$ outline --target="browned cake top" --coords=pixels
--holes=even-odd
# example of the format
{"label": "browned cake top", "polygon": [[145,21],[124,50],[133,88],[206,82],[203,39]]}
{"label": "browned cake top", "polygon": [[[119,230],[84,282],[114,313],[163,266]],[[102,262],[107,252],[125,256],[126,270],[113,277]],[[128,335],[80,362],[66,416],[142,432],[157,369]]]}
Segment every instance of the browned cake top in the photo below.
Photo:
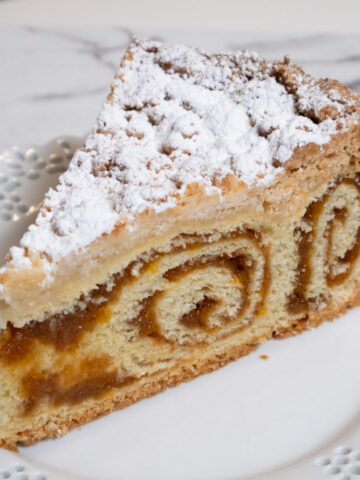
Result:
{"label": "browned cake top", "polygon": [[13,267],[25,266],[28,261],[24,249],[47,253],[46,257],[55,260],[89,244],[101,235],[112,232],[116,224],[123,223],[128,228],[136,228],[137,216],[148,209],[158,212],[173,208],[191,185],[197,184],[207,194],[223,194],[223,181],[231,175],[247,186],[269,186],[298,148],[311,144],[324,146],[336,132],[344,131],[358,120],[359,99],[344,86],[335,81],[314,79],[286,60],[269,65],[256,53],[247,51],[211,55],[183,45],[169,47],[156,42],[134,40],[123,59],[112,86],[112,92],[100,112],[93,132],[86,141],[84,149],[75,154],[67,172],[62,175],[56,190],[49,190],[36,222],[23,237],[20,248],[11,249]]}

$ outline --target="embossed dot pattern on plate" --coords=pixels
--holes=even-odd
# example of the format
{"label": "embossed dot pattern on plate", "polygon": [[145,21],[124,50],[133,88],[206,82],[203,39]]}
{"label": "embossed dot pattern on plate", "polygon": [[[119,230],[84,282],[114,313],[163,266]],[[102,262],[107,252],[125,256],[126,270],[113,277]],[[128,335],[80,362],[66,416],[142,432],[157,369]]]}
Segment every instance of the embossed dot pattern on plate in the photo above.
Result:
{"label": "embossed dot pattern on plate", "polygon": [[[43,186],[47,188],[50,184],[55,185],[57,180],[58,174],[66,169],[76,147],[80,146],[80,140],[69,142],[59,138],[55,143],[56,148],[48,149],[48,154],[44,155],[42,149],[30,148],[23,153],[15,149],[0,156],[0,221],[15,221],[38,211],[38,204],[32,201],[30,196],[24,196],[22,187],[27,184],[29,190],[34,191],[39,184],[38,180],[44,179]],[[307,466],[313,470],[314,475],[300,478],[310,478],[314,480],[321,478],[326,478],[338,480],[360,480],[360,446],[355,441],[352,449],[347,445],[340,445],[330,452],[326,452],[317,458],[312,457],[307,460]],[[6,464],[8,462],[0,461],[0,479],[19,480],[52,480],[65,479],[54,473],[46,473],[34,465],[25,468],[21,463]],[[36,175],[35,182],[29,181],[29,175]],[[289,476],[289,480],[299,480],[299,476]],[[12,160],[17,167],[10,167]],[[11,453],[15,457],[22,461],[21,457]]]}
{"label": "embossed dot pattern on plate", "polygon": [[53,152],[43,157],[36,148],[30,148],[23,152],[16,147],[13,148],[0,155],[0,221],[9,222],[18,220],[29,213],[34,213],[39,205],[29,205],[21,196],[20,190],[24,182],[30,181],[38,181],[45,175],[58,175],[66,170],[75,150],[79,145],[81,141],[77,140],[69,141],[60,138],[51,143],[55,146],[49,150]]}
{"label": "embossed dot pattern on plate", "polygon": [[0,469],[0,480],[4,479],[13,480],[48,480],[48,477],[44,474],[37,471],[32,473],[27,470],[24,465],[19,463],[15,463],[5,469]]}
{"label": "embossed dot pattern on plate", "polygon": [[360,480],[360,451],[355,451],[347,446],[340,446],[335,448],[332,455],[317,457],[314,464],[321,468],[324,474],[340,480],[353,480],[357,478]]}

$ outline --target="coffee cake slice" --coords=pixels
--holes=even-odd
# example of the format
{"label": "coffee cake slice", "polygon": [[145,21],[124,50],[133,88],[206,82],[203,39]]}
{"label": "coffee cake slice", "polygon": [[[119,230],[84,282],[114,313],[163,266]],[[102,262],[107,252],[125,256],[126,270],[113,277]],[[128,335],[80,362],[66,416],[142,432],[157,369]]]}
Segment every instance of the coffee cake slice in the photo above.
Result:
{"label": "coffee cake slice", "polygon": [[48,191],[35,223],[29,227],[17,247],[13,247],[0,274],[0,445],[14,450],[18,443],[30,444],[45,437],[62,435],[71,428],[221,366],[249,352],[266,339],[294,334],[344,313],[347,307],[359,304],[360,186],[360,99],[338,81],[313,78],[287,59],[269,64],[255,53],[247,51],[213,55],[181,45],[169,47],[156,42],[134,40],[127,50],[114,79],[110,93],[82,150],[76,152],[67,171],[61,176],[55,190]]}

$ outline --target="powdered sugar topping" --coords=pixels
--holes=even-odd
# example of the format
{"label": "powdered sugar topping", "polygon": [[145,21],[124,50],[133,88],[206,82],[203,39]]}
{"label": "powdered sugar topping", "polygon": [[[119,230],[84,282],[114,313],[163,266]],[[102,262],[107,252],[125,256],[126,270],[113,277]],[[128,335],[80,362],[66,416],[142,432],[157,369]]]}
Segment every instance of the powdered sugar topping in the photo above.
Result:
{"label": "powdered sugar topping", "polygon": [[[322,91],[300,85],[298,95],[290,93],[272,72],[272,68],[255,53],[247,51],[221,55],[208,55],[186,46],[167,47],[155,42],[134,41],[122,62],[113,84],[112,96],[101,109],[93,133],[87,139],[84,149],[75,154],[68,170],[61,177],[57,188],[48,192],[38,218],[21,240],[21,247],[47,253],[46,257],[55,260],[89,244],[103,234],[110,233],[118,222],[124,222],[129,228],[136,228],[136,216],[148,208],[159,212],[174,207],[178,199],[190,184],[197,183],[209,194],[222,194],[217,181],[229,175],[235,175],[248,185],[269,185],[296,148],[312,143],[320,145],[327,143],[338,127],[336,119],[328,118],[318,122],[298,112],[300,101],[317,110],[337,101],[335,92],[332,99]],[[16,266],[23,265],[17,250],[11,262]]]}

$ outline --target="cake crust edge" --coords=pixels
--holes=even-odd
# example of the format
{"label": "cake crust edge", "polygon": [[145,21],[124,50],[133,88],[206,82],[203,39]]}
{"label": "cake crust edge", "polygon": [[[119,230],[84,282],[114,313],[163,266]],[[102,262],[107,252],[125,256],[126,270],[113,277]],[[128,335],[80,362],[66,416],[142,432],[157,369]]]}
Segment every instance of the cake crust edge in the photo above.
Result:
{"label": "cake crust edge", "polygon": [[[113,274],[125,267],[135,256],[145,252],[152,246],[156,247],[167,242],[180,233],[206,231],[211,229],[212,222],[219,217],[226,219],[238,217],[240,222],[247,218],[250,210],[252,218],[259,219],[272,217],[275,221],[290,218],[300,218],[311,201],[322,193],[332,179],[351,170],[357,171],[360,166],[359,142],[360,134],[360,125],[353,125],[348,132],[335,135],[319,157],[317,147],[311,144],[298,150],[290,160],[283,173],[278,175],[276,184],[263,190],[258,187],[251,189],[240,185],[238,180],[232,178],[226,186],[221,203],[217,196],[208,196],[197,184],[193,186],[178,205],[159,214],[151,211],[145,212],[138,217],[138,228],[133,231],[127,229],[125,225],[118,226],[111,233],[96,240],[82,251],[77,252],[62,260],[52,283],[46,280],[47,257],[36,253],[30,257],[31,265],[20,269],[15,269],[9,264],[0,270],[0,283],[3,287],[0,293],[0,328],[5,328],[8,321],[16,327],[21,327],[32,320],[42,321],[46,315],[70,308],[69,299],[75,299],[98,284],[104,283]],[[313,163],[309,165],[305,175],[303,159],[307,156],[313,158]],[[264,204],[273,205],[272,211],[264,211]],[[109,256],[103,252],[113,252]],[[351,158],[354,164],[350,166]]]}
{"label": "cake crust edge", "polygon": [[139,389],[138,382],[122,388],[111,398],[106,398],[98,401],[93,405],[82,410],[80,405],[75,414],[71,411],[71,417],[67,418],[62,415],[51,415],[49,420],[42,425],[29,431],[18,432],[8,437],[0,439],[0,447],[13,451],[18,451],[18,446],[27,446],[48,438],[60,437],[72,430],[115,411],[122,409],[164,391],[168,388],[177,386],[184,382],[190,381],[204,374],[210,373],[234,361],[255,351],[259,345],[264,343],[272,338],[280,340],[300,334],[309,329],[316,328],[326,321],[332,321],[345,314],[347,309],[360,305],[360,291],[344,303],[333,302],[322,310],[309,312],[307,318],[302,321],[296,320],[292,325],[281,329],[269,335],[262,335],[255,337],[252,342],[239,345],[233,345],[229,350],[228,346],[220,353],[206,357],[200,361],[186,361],[175,366],[168,370],[163,370],[155,373],[145,379]]}
{"label": "cake crust edge", "polygon": [[[326,120],[339,122],[339,131],[331,136],[329,142],[320,146],[314,143],[308,143],[304,146],[295,148],[291,157],[282,164],[283,172],[276,175],[273,182],[266,186],[248,185],[235,175],[226,176],[219,184],[223,198],[222,206],[234,208],[237,204],[237,211],[250,209],[258,215],[268,216],[269,212],[264,212],[264,203],[271,207],[270,212],[275,217],[302,215],[299,212],[313,192],[336,175],[339,175],[348,169],[346,147],[349,155],[356,155],[359,163],[360,113],[360,98],[343,84],[334,79],[317,79],[306,73],[298,66],[285,59],[272,63],[273,74],[289,94],[293,95],[297,106],[297,115],[306,116],[320,122]],[[119,223],[111,234],[98,238],[84,248],[84,253],[75,250],[68,258],[49,259],[47,252],[26,251],[26,259],[30,263],[26,268],[9,263],[0,270],[0,328],[4,328],[8,321],[18,328],[32,320],[43,321],[45,309],[50,314],[68,307],[66,299],[54,306],[49,300],[56,288],[56,281],[52,283],[47,276],[50,270],[53,278],[63,280],[62,264],[68,263],[66,277],[77,278],[77,263],[71,272],[70,266],[75,258],[81,257],[80,263],[95,259],[101,249],[106,249],[108,237],[118,237],[118,248],[123,248],[134,235],[134,230],[128,230],[126,220],[119,214]],[[173,228],[169,219],[175,217],[186,218],[188,223],[198,224],[200,217],[194,217],[194,206],[202,205],[203,214],[213,208],[219,197],[205,195],[203,187],[195,183],[178,198],[174,208],[170,208],[159,214],[149,211],[142,212],[136,219],[137,230],[146,232],[144,236],[136,239],[139,245],[156,227]],[[317,91],[329,99],[332,95],[341,100],[337,108],[331,103],[318,111],[315,104],[311,108],[312,100],[316,100]],[[28,314],[21,306],[37,298],[40,287],[46,293],[39,301],[39,308]],[[74,282],[74,296],[78,297],[82,292],[89,290],[92,286]],[[95,278],[95,272],[90,270],[82,272],[83,276],[93,276],[94,280],[93,284],[105,282],[106,278]],[[309,105],[306,109],[300,101],[305,91]],[[131,45],[123,57],[123,62],[129,61]],[[111,91],[107,101],[109,105],[114,101],[114,91]],[[334,154],[342,152],[341,162]],[[343,113],[340,104],[347,107]],[[216,215],[222,214],[222,210],[218,209]],[[114,90],[117,75],[112,84]],[[140,42],[135,40],[134,46]],[[23,288],[18,288],[19,282]]]}

